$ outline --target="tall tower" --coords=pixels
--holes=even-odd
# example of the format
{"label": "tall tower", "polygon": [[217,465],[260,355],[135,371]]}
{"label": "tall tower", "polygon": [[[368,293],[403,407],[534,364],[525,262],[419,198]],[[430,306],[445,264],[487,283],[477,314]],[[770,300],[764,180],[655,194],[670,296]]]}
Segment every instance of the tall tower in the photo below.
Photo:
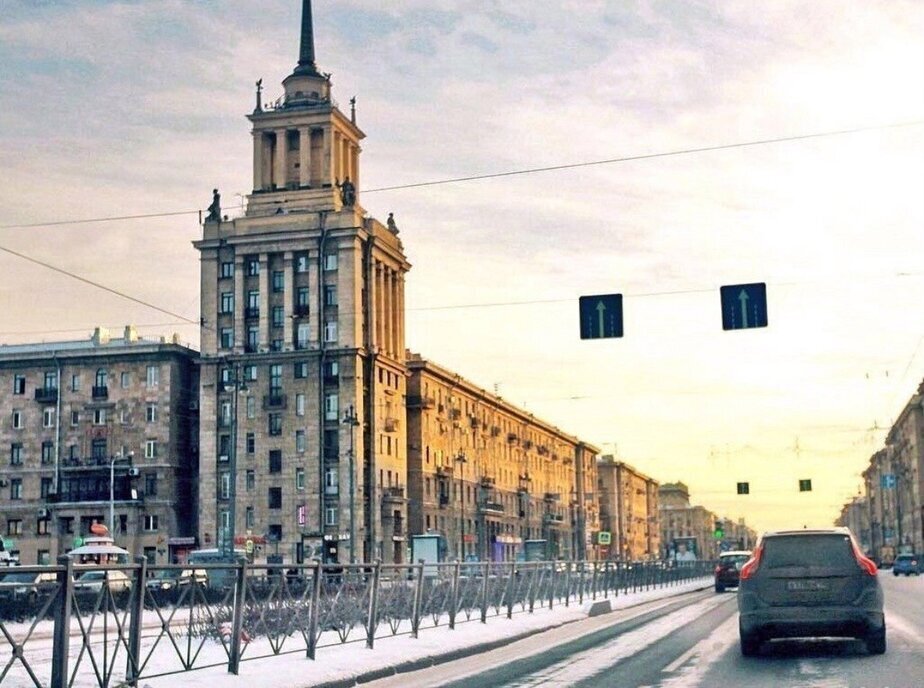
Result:
{"label": "tall tower", "polygon": [[311,2],[304,0],[298,65],[283,81],[284,95],[264,105],[259,81],[256,107],[249,117],[253,139],[253,187],[243,216],[229,220],[216,213],[204,222],[202,239],[194,243],[201,260],[200,507],[200,544],[230,548],[231,535],[238,550],[253,545],[255,561],[301,562],[317,557],[327,561],[401,561],[405,550],[406,470],[404,276],[410,267],[395,229],[366,216],[360,204],[360,142],[365,136],[355,123],[355,110],[345,117],[331,96],[331,78],[316,67]]}

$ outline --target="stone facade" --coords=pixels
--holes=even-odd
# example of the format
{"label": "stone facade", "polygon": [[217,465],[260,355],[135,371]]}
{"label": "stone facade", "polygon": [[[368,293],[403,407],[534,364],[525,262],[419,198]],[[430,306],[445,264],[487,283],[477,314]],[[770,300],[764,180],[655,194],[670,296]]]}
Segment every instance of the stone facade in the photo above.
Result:
{"label": "stone facade", "polygon": [[629,465],[610,456],[603,456],[597,461],[598,488],[601,516],[601,529],[611,534],[611,545],[601,547],[601,555],[606,558],[624,561],[637,561],[661,558],[658,498],[658,482]]}
{"label": "stone facade", "polygon": [[683,482],[662,484],[659,489],[661,539],[664,557],[672,559],[688,557],[692,554],[698,559],[714,559],[718,554],[718,545],[714,538],[716,515],[704,507],[691,505],[689,499],[689,491]]}
{"label": "stone facade", "polygon": [[361,129],[332,102],[329,76],[316,71],[310,21],[303,28],[300,64],[283,82],[284,96],[271,107],[258,106],[250,116],[254,145],[253,190],[242,218],[211,217],[204,222],[202,240],[194,242],[201,259],[202,367],[200,397],[204,421],[201,428],[200,535],[204,543],[229,547],[232,533],[237,547],[254,542],[256,561],[402,561],[406,547],[406,444],[404,340],[404,275],[410,267],[395,229],[368,217],[360,204],[359,176]]}
{"label": "stone facade", "polygon": [[53,563],[56,557],[73,548],[94,522],[109,524],[110,472],[114,471],[114,522],[111,529],[117,543],[137,555],[146,554],[150,563],[171,563],[195,546],[196,496],[195,482],[198,414],[196,398],[198,383],[194,351],[178,344],[140,339],[130,326],[119,339],[100,328],[88,339],[0,347],[0,444],[6,453],[0,486],[0,511],[5,542],[19,554],[22,564]]}
{"label": "stone facade", "polygon": [[409,525],[411,534],[436,533],[444,535],[449,557],[501,561],[515,559],[527,540],[545,540],[547,558],[592,558],[592,542],[600,526],[595,497],[597,448],[566,434],[452,372],[414,353],[408,357],[408,467]]}

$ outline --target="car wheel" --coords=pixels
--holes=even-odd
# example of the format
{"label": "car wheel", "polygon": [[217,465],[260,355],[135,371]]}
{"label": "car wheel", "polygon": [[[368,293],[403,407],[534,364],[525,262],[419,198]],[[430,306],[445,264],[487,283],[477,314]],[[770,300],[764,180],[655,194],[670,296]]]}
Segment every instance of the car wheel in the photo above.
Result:
{"label": "car wheel", "polygon": [[899,572],[893,570],[893,573],[895,577],[897,577],[899,576]]}
{"label": "car wheel", "polygon": [[879,655],[886,653],[886,634],[885,627],[879,631],[876,631],[866,634],[865,641],[869,654]]}
{"label": "car wheel", "polygon": [[760,637],[753,633],[748,634],[740,631],[740,644],[741,652],[744,657],[752,657],[757,656],[760,648]]}

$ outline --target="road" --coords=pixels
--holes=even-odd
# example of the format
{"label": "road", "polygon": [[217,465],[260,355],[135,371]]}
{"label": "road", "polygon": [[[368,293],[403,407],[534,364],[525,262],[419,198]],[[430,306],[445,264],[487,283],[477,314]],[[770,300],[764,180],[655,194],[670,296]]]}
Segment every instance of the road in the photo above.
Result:
{"label": "road", "polygon": [[485,688],[489,686],[537,686],[707,688],[722,685],[776,688],[794,686],[809,688],[919,688],[924,682],[924,577],[896,578],[887,570],[879,572],[885,592],[888,635],[888,653],[880,656],[868,655],[861,641],[827,639],[771,642],[764,645],[759,658],[742,658],[738,645],[737,608],[734,592],[717,595],[711,591],[690,594],[583,621],[534,636],[492,652],[365,684],[369,688],[443,686],[454,688]]}

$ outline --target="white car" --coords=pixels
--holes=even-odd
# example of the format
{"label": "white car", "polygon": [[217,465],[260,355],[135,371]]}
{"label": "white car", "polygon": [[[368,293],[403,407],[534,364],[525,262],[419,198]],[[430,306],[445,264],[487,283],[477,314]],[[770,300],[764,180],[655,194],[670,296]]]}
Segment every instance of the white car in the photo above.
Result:
{"label": "white car", "polygon": [[74,592],[98,592],[102,590],[104,583],[111,592],[121,592],[127,590],[131,587],[131,580],[123,571],[117,570],[94,570],[87,571],[78,577],[74,583]]}
{"label": "white car", "polygon": [[193,583],[204,586],[208,583],[208,575],[206,569],[168,569],[162,571],[157,575],[146,581],[146,587],[150,590],[154,591],[159,590],[171,590],[187,586]]}

